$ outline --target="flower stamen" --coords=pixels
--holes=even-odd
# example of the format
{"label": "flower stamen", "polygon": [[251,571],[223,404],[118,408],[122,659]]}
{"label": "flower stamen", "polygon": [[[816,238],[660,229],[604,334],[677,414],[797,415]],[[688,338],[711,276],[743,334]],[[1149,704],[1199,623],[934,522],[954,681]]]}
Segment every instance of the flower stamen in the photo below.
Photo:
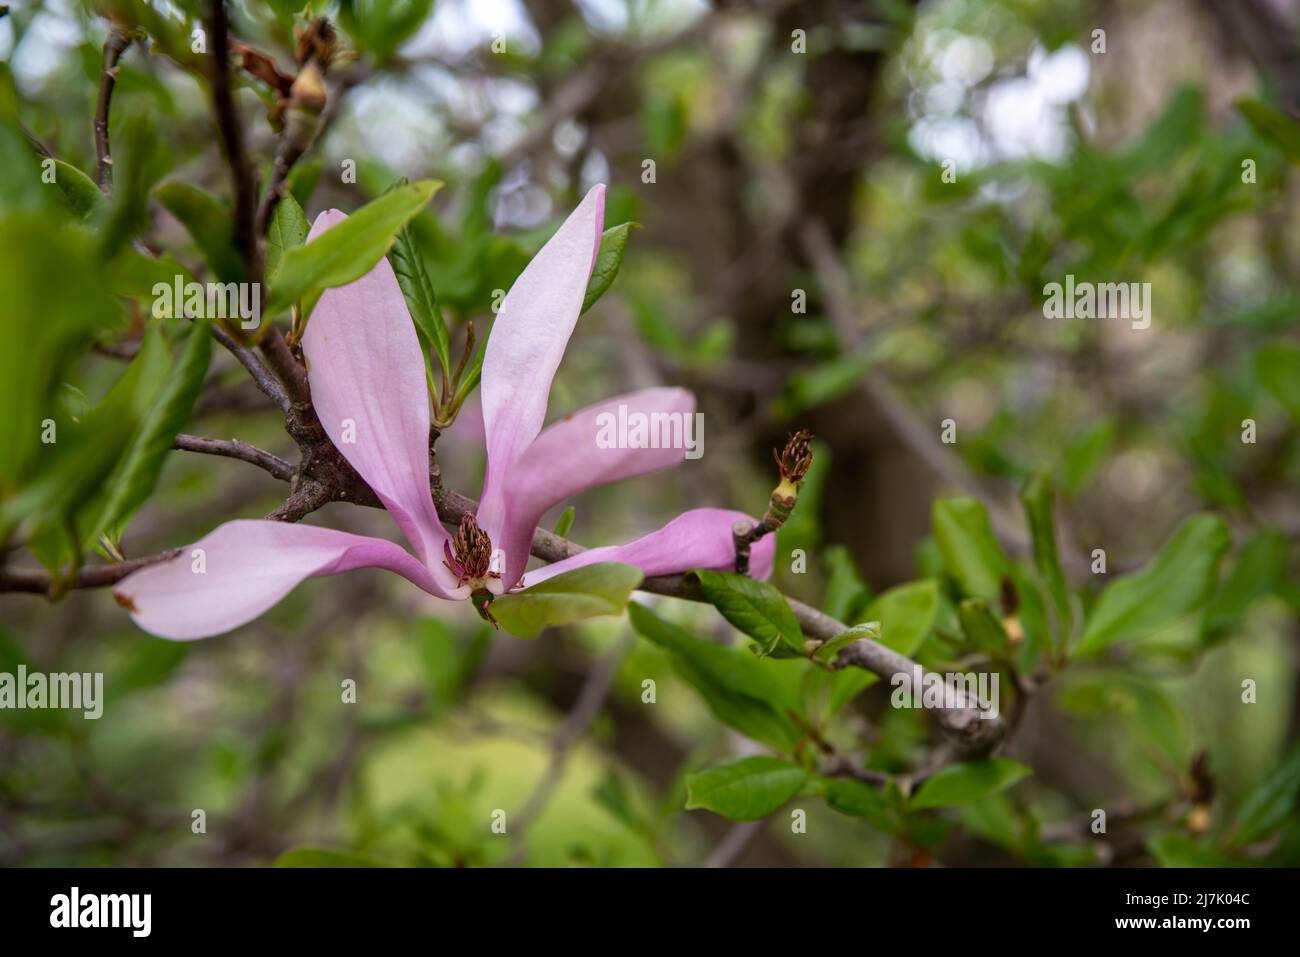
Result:
{"label": "flower stamen", "polygon": [[474,515],[467,513],[463,517],[455,535],[448,541],[444,542],[444,564],[457,578],[457,585],[481,586],[485,579],[500,576],[490,570],[493,552],[490,537],[478,525]]}

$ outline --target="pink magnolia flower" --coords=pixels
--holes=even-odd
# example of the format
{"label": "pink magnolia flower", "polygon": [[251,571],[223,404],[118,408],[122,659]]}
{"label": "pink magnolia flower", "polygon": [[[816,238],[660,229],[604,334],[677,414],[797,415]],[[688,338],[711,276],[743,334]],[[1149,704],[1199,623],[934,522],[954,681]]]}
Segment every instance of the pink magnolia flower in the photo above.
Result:
{"label": "pink magnolia flower", "polygon": [[[217,635],[247,623],[277,603],[302,580],[365,567],[389,568],[439,599],[486,601],[521,584],[537,522],[548,508],[590,487],[674,466],[685,457],[682,448],[605,448],[596,439],[602,413],[617,413],[620,404],[643,413],[693,414],[695,397],[681,388],[653,388],[622,395],[578,411],[543,430],[551,383],[578,318],[602,234],[605,188],[595,187],[523,271],[504,300],[487,345],[480,383],[488,465],[477,517],[466,517],[454,537],[445,531],[432,500],[429,473],[429,404],[420,346],[401,291],[386,258],[356,282],[324,292],[314,310],[302,341],[315,408],[326,433],[391,513],[414,552],[387,540],[305,525],[262,520],[237,520],[222,525],[173,559],[135,572],[120,583],[115,593],[140,628],[163,637],[185,640]],[[699,568],[730,568],[734,558],[730,526],[744,514],[717,508],[685,511],[661,529],[622,547],[597,548],[528,574],[529,583],[597,561],[622,561],[655,576]],[[775,545],[769,535],[754,546],[751,564],[755,575],[770,575]],[[345,218],[332,209],[317,217],[308,241]]]}

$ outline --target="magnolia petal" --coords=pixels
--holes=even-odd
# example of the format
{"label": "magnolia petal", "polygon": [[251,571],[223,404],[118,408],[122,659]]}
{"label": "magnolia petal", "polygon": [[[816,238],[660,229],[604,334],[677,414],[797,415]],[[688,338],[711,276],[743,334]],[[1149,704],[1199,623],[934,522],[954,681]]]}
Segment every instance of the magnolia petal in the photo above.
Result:
{"label": "magnolia petal", "polygon": [[466,589],[446,593],[434,580],[426,566],[394,542],[319,527],[260,520],[237,520],[222,525],[171,560],[146,567],[122,580],[114,594],[140,628],[161,637],[186,641],[224,633],[247,623],[276,604],[305,578],[335,574],[362,567],[379,567],[394,571],[431,593],[448,598],[465,598]]}
{"label": "magnolia petal", "polygon": [[534,531],[546,509],[589,488],[671,467],[684,461],[688,439],[693,446],[702,438],[695,430],[695,398],[689,391],[676,388],[651,388],[618,396],[578,411],[546,428],[520,457],[511,472],[502,527],[483,526],[496,545],[504,551],[503,582],[515,583],[526,567]]}
{"label": "magnolia petal", "polygon": [[[420,556],[448,588],[454,583],[441,567],[442,546],[447,537],[432,502],[429,475],[429,441],[430,423],[425,368],[419,341],[392,268],[385,257],[365,276],[343,287],[326,290],[311,313],[303,340],[314,407],[332,442],[382,500]],[[317,217],[308,241],[346,217],[333,209]]]}
{"label": "magnolia petal", "polygon": [[512,468],[542,429],[552,381],[577,321],[599,245],[604,218],[605,186],[595,186],[518,277],[503,302],[486,345],[480,388],[487,445],[488,463],[478,516],[481,527],[503,527]]}
{"label": "magnolia petal", "polygon": [[[733,570],[735,561],[732,527],[738,520],[753,521],[750,517],[739,511],[705,508],[684,512],[660,529],[625,545],[593,548],[565,560],[527,573],[524,585],[533,585],[570,570],[603,561],[615,561],[637,566],[648,577],[681,573],[697,569]],[[768,534],[752,545],[749,568],[752,577],[766,579],[772,573],[775,551],[775,535]]]}

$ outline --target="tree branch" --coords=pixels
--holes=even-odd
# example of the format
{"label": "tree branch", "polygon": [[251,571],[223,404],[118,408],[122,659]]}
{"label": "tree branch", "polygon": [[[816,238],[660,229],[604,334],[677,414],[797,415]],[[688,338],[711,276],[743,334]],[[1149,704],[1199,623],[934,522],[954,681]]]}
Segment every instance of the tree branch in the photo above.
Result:
{"label": "tree branch", "polygon": [[[72,589],[85,589],[110,587],[140,568],[174,558],[181,553],[181,549],[172,549],[155,555],[116,563],[92,566],[81,569],[68,587]],[[50,595],[56,583],[50,573],[39,569],[20,569],[0,568],[0,592],[17,592]]]}
{"label": "tree branch", "polygon": [[733,825],[724,837],[703,862],[702,866],[709,869],[730,867],[750,845],[765,825],[766,819],[744,822]]}
{"label": "tree branch", "polygon": [[224,0],[212,0],[208,26],[211,46],[210,80],[214,109],[224,155],[231,172],[234,201],[234,240],[250,272],[249,281],[256,281],[255,274],[259,273],[260,252],[255,226],[257,172],[245,150],[242,126],[237,115],[231,83],[229,66],[230,54],[229,21]]}
{"label": "tree branch", "polygon": [[226,330],[216,323],[212,323],[209,328],[213,337],[237,359],[246,369],[260,390],[265,394],[287,415],[290,411],[292,405],[283,385],[258,357],[255,353],[235,340]]}
{"label": "tree branch", "polygon": [[109,140],[109,119],[112,97],[118,72],[118,61],[132,41],[130,34],[119,26],[113,26],[110,31],[103,49],[102,69],[94,122],[94,136],[97,161],[97,182],[100,190],[106,194],[110,192],[112,184],[112,162]]}
{"label": "tree branch", "polygon": [[[331,460],[328,472],[304,480],[301,469],[291,497],[267,518],[284,521],[297,521],[331,501],[347,501],[354,504],[383,507],[376,496],[350,466]],[[1005,733],[1006,725],[1002,718],[982,718],[983,703],[976,702],[935,712],[942,727],[965,747],[974,750],[993,746]],[[898,673],[912,674],[920,667],[916,662],[869,638],[861,638],[842,649],[832,667],[860,667],[888,680]],[[849,626],[804,603],[786,597],[806,637],[827,641],[849,630]],[[708,604],[698,580],[687,574],[648,577],[641,583],[640,591]],[[530,553],[550,564],[583,552],[584,546],[541,528],[535,530]],[[465,515],[477,512],[477,502],[435,482],[432,495],[441,521],[458,526]],[[25,591],[48,594],[52,583],[49,573],[37,571],[0,572],[0,591]],[[114,584],[135,568],[117,573],[127,562],[85,570],[96,574],[81,577],[70,587],[79,588],[105,587]],[[163,560],[160,555],[140,562]]]}
{"label": "tree branch", "polygon": [[178,433],[174,441],[173,448],[180,450],[204,454],[222,456],[240,460],[256,465],[278,479],[285,481],[291,480],[296,471],[295,467],[288,462],[268,452],[237,439],[225,440]]}
{"label": "tree branch", "polygon": [[[247,266],[246,280],[261,293],[264,265],[261,238],[257,230],[257,173],[245,149],[242,126],[237,115],[230,78],[230,44],[228,15],[223,0],[213,0],[209,26],[212,47],[211,80],[213,103],[224,152],[231,174],[234,199],[235,242]],[[278,327],[268,320],[259,334],[258,347],[293,402],[307,404],[309,393],[305,369],[292,355]]]}

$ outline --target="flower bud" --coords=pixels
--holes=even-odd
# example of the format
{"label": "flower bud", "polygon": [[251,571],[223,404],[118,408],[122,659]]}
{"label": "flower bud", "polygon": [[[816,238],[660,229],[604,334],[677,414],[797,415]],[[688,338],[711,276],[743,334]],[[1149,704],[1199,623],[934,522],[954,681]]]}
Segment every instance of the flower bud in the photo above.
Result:
{"label": "flower bud", "polygon": [[791,435],[784,449],[778,453],[774,448],[773,453],[779,469],[781,480],[770,496],[769,507],[763,518],[763,525],[770,530],[780,528],[789,517],[797,502],[799,485],[806,476],[812,464],[811,431],[800,429]]}
{"label": "flower bud", "polygon": [[812,433],[805,429],[800,429],[791,435],[785,447],[779,454],[774,452],[782,479],[797,485],[804,479],[811,466],[813,457],[811,447]]}

